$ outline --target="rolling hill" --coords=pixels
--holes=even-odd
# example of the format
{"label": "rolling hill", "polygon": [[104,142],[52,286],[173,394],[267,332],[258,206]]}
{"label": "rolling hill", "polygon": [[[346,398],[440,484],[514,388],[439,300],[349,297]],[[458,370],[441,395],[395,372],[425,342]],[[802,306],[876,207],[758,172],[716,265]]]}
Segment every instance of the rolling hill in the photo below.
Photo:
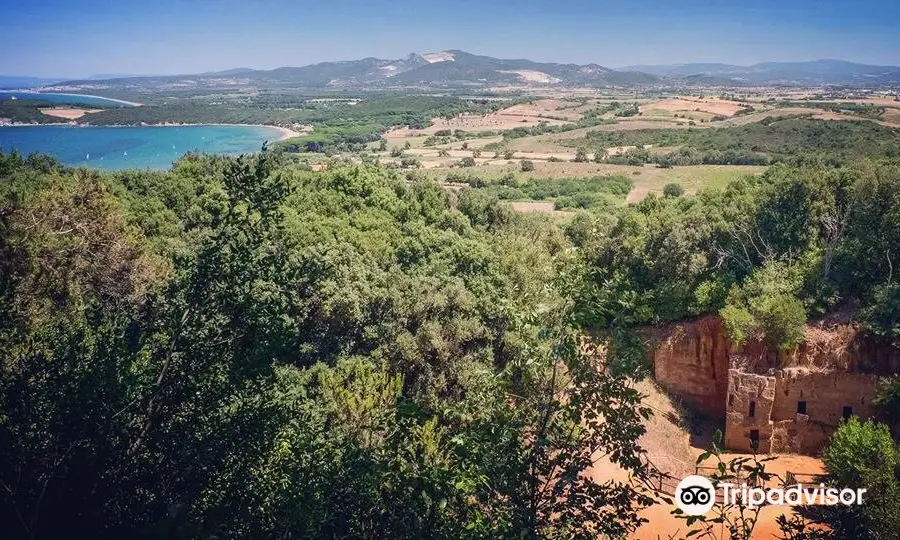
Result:
{"label": "rolling hill", "polygon": [[635,65],[619,68],[619,71],[650,74],[668,79],[686,79],[692,77],[704,77],[734,81],[740,83],[806,85],[812,84],[869,86],[875,84],[900,84],[900,66],[882,66],[856,63],[839,60],[824,59],[800,62],[768,62],[745,66],[716,63],[697,63],[662,65]]}

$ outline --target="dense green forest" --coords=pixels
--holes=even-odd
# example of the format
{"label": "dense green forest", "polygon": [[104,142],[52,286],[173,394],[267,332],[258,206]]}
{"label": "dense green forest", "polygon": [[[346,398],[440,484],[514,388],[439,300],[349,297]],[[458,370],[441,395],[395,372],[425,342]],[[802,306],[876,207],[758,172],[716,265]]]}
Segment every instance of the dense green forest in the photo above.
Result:
{"label": "dense green forest", "polygon": [[382,169],[360,166],[319,173],[306,172],[271,153],[239,158],[186,156],[168,172],[130,171],[111,174],[64,168],[46,156],[0,155],[0,481],[0,522],[11,537],[59,537],[77,531],[96,537],[489,537],[621,535],[637,525],[636,509],[649,501],[632,487],[585,476],[596,455],[604,455],[639,475],[644,467],[635,443],[647,414],[630,382],[643,374],[643,359],[624,335],[604,365],[585,353],[566,292],[579,277],[564,234],[545,218],[516,215],[476,189],[455,194],[428,182],[408,184]]}
{"label": "dense green forest", "polygon": [[409,125],[413,127],[426,127],[434,117],[452,117],[464,112],[488,112],[505,105],[503,100],[470,99],[442,96],[401,96],[385,95],[377,96],[350,103],[344,100],[334,101],[301,100],[291,106],[273,106],[268,104],[220,103],[209,103],[205,100],[179,100],[168,103],[126,108],[109,109],[80,119],[82,123],[97,125],[177,122],[182,123],[230,123],[287,125],[296,123],[303,124],[351,125],[356,124],[376,124],[385,128],[397,125]]}
{"label": "dense green forest", "polygon": [[[11,537],[54,538],[78,532],[97,538],[167,537],[568,538],[622,537],[641,523],[637,512],[652,501],[640,486],[589,476],[595,458],[606,456],[641,481],[651,472],[638,442],[650,413],[633,384],[648,373],[641,342],[628,329],[708,313],[721,313],[734,340],[760,334],[775,348],[792,348],[806,320],[839,309],[852,309],[868,331],[892,341],[900,337],[900,286],[892,277],[900,252],[900,160],[863,161],[836,167],[812,156],[692,197],[649,197],[635,205],[591,208],[562,223],[538,215],[513,213],[498,200],[509,188],[531,197],[563,198],[591,192],[620,198],[632,187],[628,178],[612,177],[483,185],[454,191],[377,166],[343,166],[312,173],[272,149],[250,157],[184,156],[167,172],[72,170],[43,155],[0,154],[0,525]],[[830,446],[829,475],[843,475],[839,448],[861,438],[883,440],[884,428],[846,425]],[[888,464],[858,482],[888,481],[898,452],[887,442]],[[857,517],[819,517],[830,524]],[[865,519],[883,519],[874,505]]]}
{"label": "dense green forest", "polygon": [[738,342],[752,332],[763,331],[775,346],[789,348],[798,342],[798,329],[809,319],[844,307],[858,311],[858,318],[869,330],[892,340],[900,337],[900,288],[893,275],[900,252],[900,161],[894,160],[835,168],[811,160],[802,166],[778,164],[759,177],[750,176],[717,191],[703,191],[694,197],[651,197],[622,209],[617,215],[581,215],[570,227],[570,236],[577,239],[589,268],[586,289],[578,296],[585,325],[602,328],[612,325],[654,324],[714,312],[721,312]]}
{"label": "dense green forest", "polygon": [[637,151],[606,160],[615,163],[637,164],[655,162],[664,165],[721,164],[749,164],[754,165],[795,160],[800,156],[819,155],[833,165],[849,163],[863,157],[879,158],[900,156],[900,129],[886,127],[870,121],[830,121],[800,117],[772,118],[739,126],[707,128],[667,129],[649,129],[622,131],[590,131],[584,138],[560,140],[562,144],[602,153],[609,147],[628,146],[679,147],[676,151],[662,155]]}

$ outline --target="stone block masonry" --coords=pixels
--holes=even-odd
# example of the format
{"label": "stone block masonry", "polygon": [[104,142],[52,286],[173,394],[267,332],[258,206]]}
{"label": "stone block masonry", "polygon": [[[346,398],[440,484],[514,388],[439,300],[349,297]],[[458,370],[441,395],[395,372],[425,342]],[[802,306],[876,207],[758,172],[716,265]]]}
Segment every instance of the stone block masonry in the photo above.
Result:
{"label": "stone block masonry", "polygon": [[753,439],[758,441],[758,452],[763,452],[818,454],[842,419],[851,415],[866,418],[874,416],[876,411],[872,404],[878,385],[878,376],[873,374],[845,372],[813,372],[800,368],[788,368],[775,371],[774,375],[762,375],[744,372],[739,369],[730,369],[725,432],[725,446],[732,450],[751,452]]}
{"label": "stone block masonry", "polygon": [[869,419],[878,413],[872,402],[877,391],[879,377],[900,371],[900,350],[886,342],[860,333],[854,325],[809,326],[803,342],[795,351],[780,352],[768,350],[759,340],[739,347],[730,342],[721,320],[714,315],[696,319],[644,331],[651,344],[649,352],[658,384],[681,398],[686,405],[724,423],[724,445],[730,450],[748,452],[756,445],[758,452],[819,454],[843,418],[852,416]]}

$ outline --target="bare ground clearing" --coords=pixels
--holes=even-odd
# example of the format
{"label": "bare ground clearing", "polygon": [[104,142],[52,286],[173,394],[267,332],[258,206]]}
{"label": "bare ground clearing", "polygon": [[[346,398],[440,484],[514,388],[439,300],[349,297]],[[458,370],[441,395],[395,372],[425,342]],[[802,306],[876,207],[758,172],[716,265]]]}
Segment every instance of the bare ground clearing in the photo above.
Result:
{"label": "bare ground clearing", "polygon": [[395,129],[387,133],[385,137],[406,137],[420,135],[432,135],[438,131],[444,130],[481,131],[495,131],[512,129],[518,127],[531,127],[543,122],[553,125],[560,125],[579,119],[581,114],[557,109],[562,102],[558,100],[545,99],[547,100],[537,100],[529,104],[519,104],[484,115],[461,115],[450,119],[434,118],[430,126],[420,130],[411,129],[407,127]]}
{"label": "bare ground clearing", "polygon": [[[654,414],[645,424],[646,432],[639,441],[651,463],[660,470],[678,479],[695,472],[695,464],[700,454],[708,448],[701,444],[710,438],[708,432],[713,425],[704,425],[700,428],[704,433],[690,433],[685,421],[683,412],[675,405],[669,396],[651,381],[642,381],[636,387],[645,397],[642,402],[652,408]],[[640,515],[649,521],[631,535],[632,539],[684,538],[690,529],[685,526],[685,521],[673,515],[674,506],[660,502],[641,511]],[[766,471],[784,477],[788,471],[795,473],[818,474],[824,471],[821,460],[808,456],[780,454],[772,461],[766,463]],[[761,512],[752,538],[760,540],[778,538],[777,518],[782,515],[789,515],[793,512],[788,505],[766,506]],[[611,480],[628,481],[628,476],[622,469],[605,459],[599,459],[589,473],[592,478],[600,482]],[[723,454],[722,459],[726,462],[737,457],[750,457],[742,454]],[[703,463],[708,466],[715,466],[714,457]]]}
{"label": "bare ground clearing", "polygon": [[511,202],[507,203],[512,209],[518,212],[529,213],[539,212],[549,214],[555,217],[561,217],[559,218],[569,217],[575,214],[575,211],[556,210],[553,202],[537,201],[519,201],[517,202]]}
{"label": "bare ground clearing", "polygon": [[62,108],[39,108],[40,112],[45,115],[71,120],[77,119],[87,114],[98,112],[102,109]]}

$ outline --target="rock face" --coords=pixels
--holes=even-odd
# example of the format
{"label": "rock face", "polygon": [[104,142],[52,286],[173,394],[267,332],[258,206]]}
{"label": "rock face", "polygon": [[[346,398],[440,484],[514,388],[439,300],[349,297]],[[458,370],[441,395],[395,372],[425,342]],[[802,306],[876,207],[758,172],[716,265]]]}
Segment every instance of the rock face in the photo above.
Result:
{"label": "rock face", "polygon": [[649,352],[658,384],[681,398],[688,405],[707,415],[725,421],[725,447],[738,451],[751,451],[755,444],[759,452],[819,453],[842,419],[852,415],[868,419],[876,414],[872,401],[877,391],[879,376],[900,372],[900,350],[889,343],[863,334],[852,324],[814,325],[807,328],[803,342],[793,351],[778,353],[769,349],[759,340],[737,347],[729,341],[721,319],[715,316],[707,316],[696,320],[674,324],[645,331],[651,343]]}
{"label": "rock face", "polygon": [[729,370],[729,383],[725,432],[725,446],[731,450],[751,451],[753,439],[757,441],[758,451],[815,454],[821,450],[842,419],[853,415],[863,418],[871,418],[876,412],[872,400],[877,390],[878,376],[874,374],[846,372],[817,372],[802,368],[788,368],[776,371],[774,375],[764,375],[749,373],[736,369]]}
{"label": "rock face", "polygon": [[724,419],[725,411],[725,397],[728,385],[729,353],[730,343],[720,317],[708,316],[697,320],[680,323],[648,331],[652,347],[651,354],[656,382],[667,390],[678,395],[687,404],[713,417]]}

